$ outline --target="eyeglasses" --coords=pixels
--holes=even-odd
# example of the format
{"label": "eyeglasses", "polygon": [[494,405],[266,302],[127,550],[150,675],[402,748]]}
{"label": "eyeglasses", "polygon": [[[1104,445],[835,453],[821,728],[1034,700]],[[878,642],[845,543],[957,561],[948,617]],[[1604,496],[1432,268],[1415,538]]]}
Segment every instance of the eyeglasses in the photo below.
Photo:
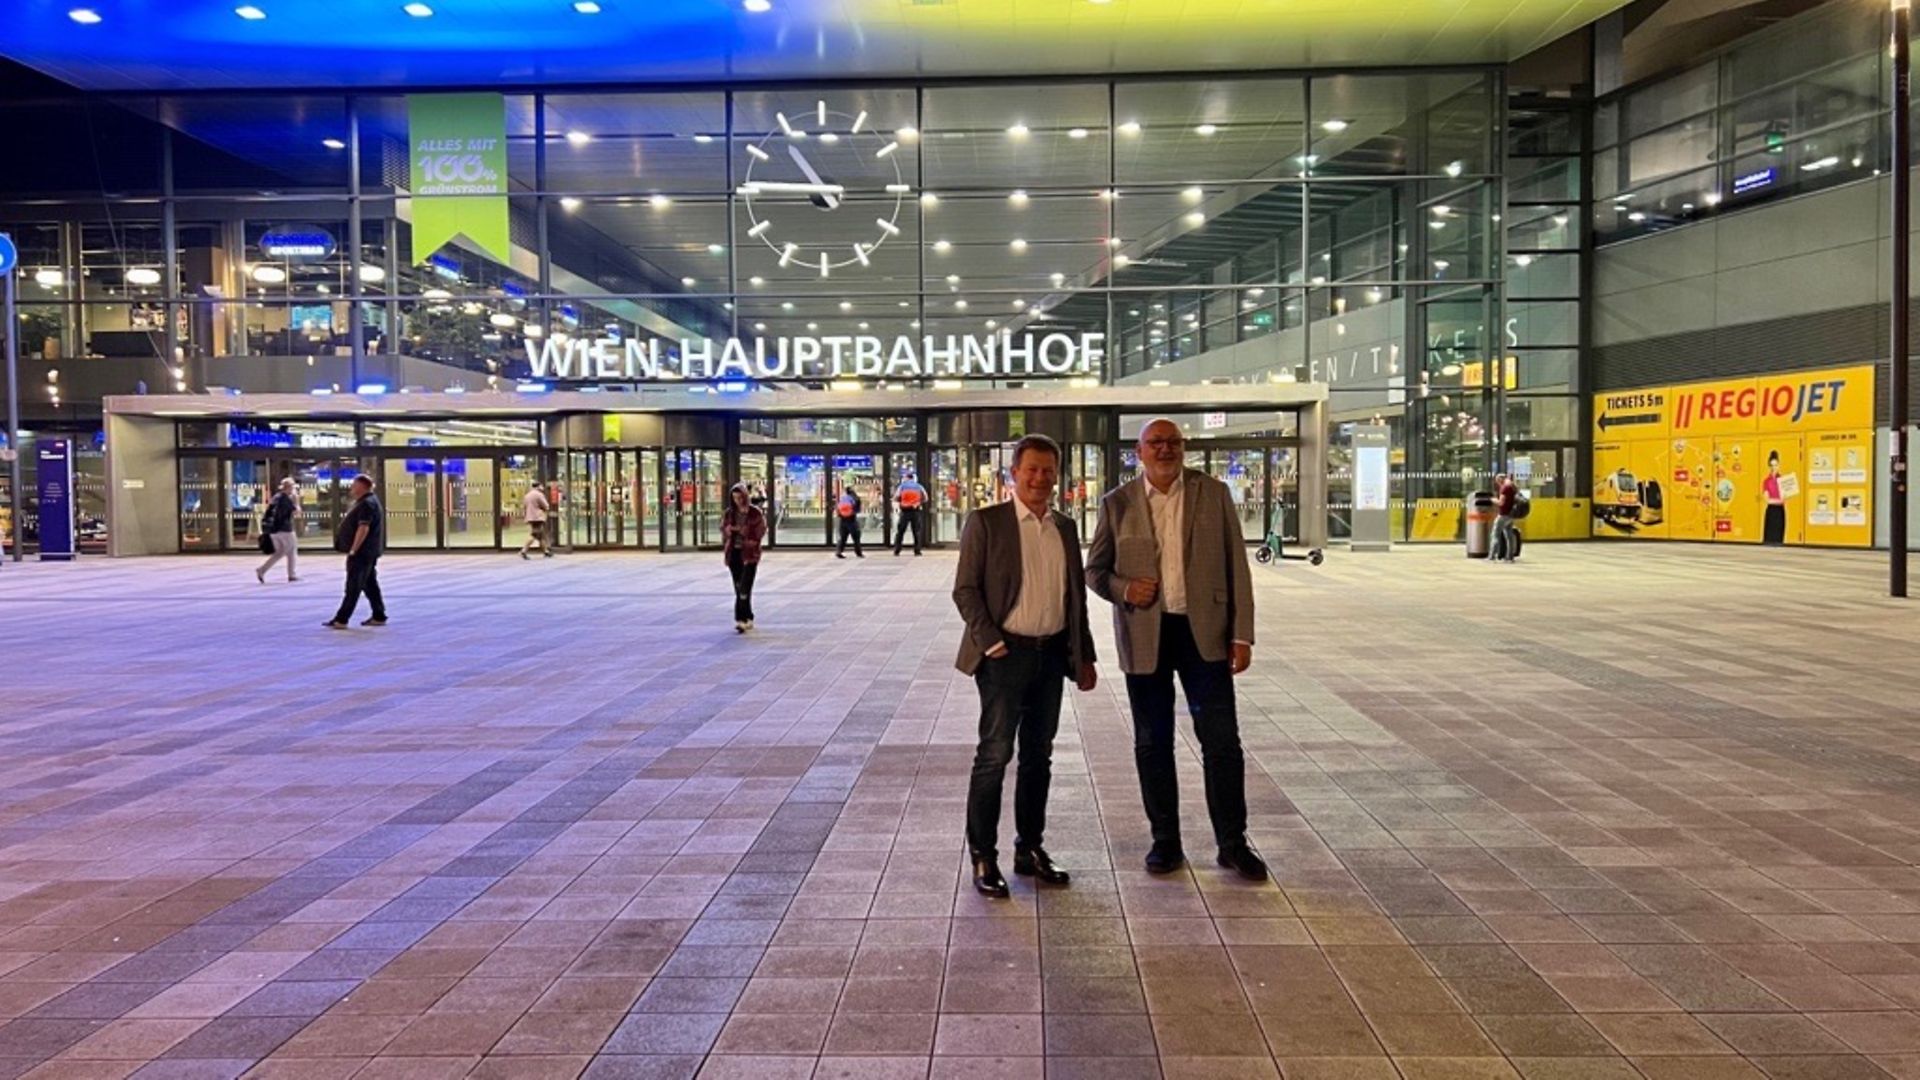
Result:
{"label": "eyeglasses", "polygon": [[1156,438],[1145,440],[1143,445],[1156,451],[1166,449],[1178,449],[1184,446],[1186,440],[1182,437],[1173,437],[1169,438]]}

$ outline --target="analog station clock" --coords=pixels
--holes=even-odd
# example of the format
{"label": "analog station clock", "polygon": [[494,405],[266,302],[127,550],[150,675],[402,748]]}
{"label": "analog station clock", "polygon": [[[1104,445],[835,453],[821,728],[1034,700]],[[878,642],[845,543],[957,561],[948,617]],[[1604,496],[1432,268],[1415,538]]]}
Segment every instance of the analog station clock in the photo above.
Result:
{"label": "analog station clock", "polygon": [[[866,111],[853,116],[831,109],[822,100],[804,112],[776,112],[777,127],[746,147],[748,160],[739,191],[750,222],[747,234],[778,254],[781,267],[801,266],[816,270],[822,278],[843,267],[869,265],[871,252],[901,232],[897,221],[911,192],[896,158],[900,143],[889,134],[870,128]],[[886,199],[852,201],[848,195],[878,179]],[[834,215],[834,227],[826,231],[799,215]],[[882,213],[866,217],[876,205]],[[823,235],[836,236],[831,242],[818,239]]]}

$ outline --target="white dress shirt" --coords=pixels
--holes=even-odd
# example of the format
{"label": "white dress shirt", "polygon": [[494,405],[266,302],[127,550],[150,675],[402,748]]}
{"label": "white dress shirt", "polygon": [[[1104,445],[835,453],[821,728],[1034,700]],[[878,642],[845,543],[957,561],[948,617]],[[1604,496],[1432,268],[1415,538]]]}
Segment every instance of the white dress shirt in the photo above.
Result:
{"label": "white dress shirt", "polygon": [[1161,492],[1143,474],[1141,481],[1146,490],[1146,501],[1158,547],[1159,592],[1164,612],[1172,614],[1187,614],[1184,548],[1184,473],[1178,475],[1165,493]]}
{"label": "white dress shirt", "polygon": [[1004,631],[1026,637],[1045,638],[1065,630],[1066,620],[1067,560],[1063,541],[1050,509],[1037,514],[1016,499],[1015,508],[1020,540],[1021,586],[1014,606],[1003,622]]}

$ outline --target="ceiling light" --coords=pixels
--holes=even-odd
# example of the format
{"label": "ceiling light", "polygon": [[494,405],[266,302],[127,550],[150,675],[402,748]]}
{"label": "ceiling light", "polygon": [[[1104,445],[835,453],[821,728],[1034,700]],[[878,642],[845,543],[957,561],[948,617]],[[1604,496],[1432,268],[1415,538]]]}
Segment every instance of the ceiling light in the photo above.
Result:
{"label": "ceiling light", "polygon": [[281,284],[287,280],[287,272],[280,267],[271,265],[260,265],[252,269],[251,276],[257,282],[263,284]]}
{"label": "ceiling light", "polygon": [[954,308],[957,310],[966,310],[970,304],[964,299],[959,299],[954,302]]}
{"label": "ceiling light", "polygon": [[435,13],[429,5],[419,2],[412,2],[404,5],[403,10],[406,14],[416,18],[423,18],[430,17]]}
{"label": "ceiling light", "polygon": [[701,133],[693,136],[694,142],[698,144],[710,144],[713,140],[713,135]]}
{"label": "ceiling light", "polygon": [[591,137],[588,133],[577,130],[569,130],[565,135],[566,141],[572,145],[577,146],[585,145],[591,141]]}
{"label": "ceiling light", "polygon": [[1010,241],[1010,248],[1016,252],[1023,252],[1027,250],[1028,244],[1023,238],[1015,238]]}
{"label": "ceiling light", "polygon": [[895,134],[897,138],[904,141],[908,141],[917,138],[919,133],[915,127],[909,125],[896,129]]}
{"label": "ceiling light", "polygon": [[1088,133],[1087,129],[1080,127],[1076,127],[1069,130],[1068,134],[1069,138],[1077,140],[1088,138]]}
{"label": "ceiling light", "polygon": [[336,151],[345,149],[346,145],[342,140],[335,138],[325,138],[322,143],[325,148]]}
{"label": "ceiling light", "polygon": [[161,279],[159,271],[151,268],[143,267],[136,267],[126,271],[124,276],[126,283],[138,286],[150,286],[157,285]]}
{"label": "ceiling light", "polygon": [[766,328],[766,324],[763,322],[756,322],[752,326],[756,332],[764,332]]}
{"label": "ceiling light", "polygon": [[825,144],[837,144],[839,136],[835,133],[830,131],[820,133],[819,137],[820,141]]}
{"label": "ceiling light", "polygon": [[1129,120],[1121,124],[1118,129],[1121,134],[1129,136],[1136,136],[1140,134],[1142,130],[1141,124],[1137,121]]}
{"label": "ceiling light", "polygon": [[694,287],[697,283],[697,279],[689,276],[680,278],[682,286],[689,288]]}
{"label": "ceiling light", "polygon": [[870,324],[866,321],[862,321],[857,324],[857,328],[862,331],[866,331],[870,328]]}
{"label": "ceiling light", "polygon": [[1011,303],[1015,310],[1023,310],[1026,306],[1026,301],[1023,299],[1016,299]]}
{"label": "ceiling light", "polygon": [[939,253],[945,253],[951,250],[951,245],[949,241],[944,239],[939,239],[934,242],[933,249]]}
{"label": "ceiling light", "polygon": [[1024,190],[1015,190],[1009,194],[1008,198],[1011,203],[1016,206],[1023,206],[1027,204],[1029,198],[1027,194]]}
{"label": "ceiling light", "polygon": [[513,315],[503,312],[497,312],[489,315],[489,321],[492,326],[503,329],[509,329],[515,326],[518,321]]}
{"label": "ceiling light", "polygon": [[1441,259],[1433,260],[1433,267],[1438,271],[1444,271],[1450,267],[1450,263],[1446,260]]}
{"label": "ceiling light", "polygon": [[711,243],[707,245],[708,253],[717,255],[724,253],[725,249],[724,245],[717,243]]}
{"label": "ceiling light", "polygon": [[756,287],[764,286],[765,282],[764,277],[757,275],[749,277],[749,282],[751,286]]}
{"label": "ceiling light", "polygon": [[1199,226],[1205,222],[1206,218],[1204,213],[1196,210],[1188,213],[1185,217],[1186,223],[1191,226]]}
{"label": "ceiling light", "polygon": [[46,288],[57,288],[64,284],[64,276],[61,271],[49,268],[35,271],[33,278],[36,283]]}
{"label": "ceiling light", "polygon": [[806,327],[809,332],[813,332],[818,330],[818,322],[807,322]]}
{"label": "ceiling light", "polygon": [[850,301],[844,300],[839,302],[839,310],[845,312],[851,310],[853,305]]}
{"label": "ceiling light", "polygon": [[386,272],[384,268],[376,265],[364,264],[359,267],[358,275],[361,281],[370,284],[380,283],[386,279]]}
{"label": "ceiling light", "polygon": [[1029,128],[1022,123],[1017,123],[1007,128],[1006,132],[1010,137],[1018,139],[1027,137],[1029,133]]}
{"label": "ceiling light", "polygon": [[1113,260],[1114,266],[1123,268],[1131,264],[1131,259],[1128,255],[1121,253],[1114,256]]}
{"label": "ceiling light", "polygon": [[783,311],[789,311],[793,310],[795,305],[792,301],[783,301],[780,306]]}
{"label": "ceiling light", "polygon": [[960,283],[962,279],[958,274],[950,274],[945,277],[946,283],[950,285],[956,285]]}
{"label": "ceiling light", "polygon": [[921,205],[925,207],[930,207],[937,206],[939,202],[939,197],[935,194],[931,192],[926,192],[921,195],[920,200]]}
{"label": "ceiling light", "polygon": [[1065,281],[1065,274],[1057,271],[1050,274],[1050,279],[1056,286]]}
{"label": "ceiling light", "polygon": [[87,8],[77,8],[69,11],[67,16],[73,21],[82,25],[96,25],[102,21],[102,17],[94,10]]}
{"label": "ceiling light", "polygon": [[1192,186],[1185,189],[1182,194],[1185,199],[1190,202],[1199,202],[1204,196],[1204,192],[1202,188],[1198,186]]}
{"label": "ceiling light", "polygon": [[1211,123],[1203,123],[1195,127],[1195,133],[1204,136],[1213,136],[1218,130],[1218,126]]}
{"label": "ceiling light", "polygon": [[655,209],[663,209],[667,207],[671,204],[671,199],[667,196],[660,194],[655,194],[649,197],[649,204]]}
{"label": "ceiling light", "polygon": [[1452,177],[1457,177],[1461,175],[1464,170],[1464,162],[1456,160],[1446,165],[1444,170],[1447,176]]}
{"label": "ceiling light", "polygon": [[764,13],[771,10],[772,5],[770,0],[743,0],[743,7],[748,11],[754,13]]}
{"label": "ceiling light", "polygon": [[1645,221],[1647,216],[1644,212],[1636,211],[1627,215],[1629,221],[1635,223],[1640,223]]}
{"label": "ceiling light", "polygon": [[575,0],[572,6],[577,13],[588,15],[600,14],[603,10],[600,4],[593,0]]}
{"label": "ceiling light", "polygon": [[1123,240],[1118,237],[1110,237],[1107,242],[1108,246],[1116,249],[1122,246]]}
{"label": "ceiling light", "polygon": [[1533,260],[1531,255],[1525,254],[1521,254],[1514,256],[1514,264],[1523,269],[1530,266]]}
{"label": "ceiling light", "polygon": [[1331,118],[1322,122],[1321,129],[1329,133],[1339,133],[1345,131],[1349,126],[1349,121],[1343,119]]}
{"label": "ceiling light", "polygon": [[1710,207],[1717,206],[1722,200],[1722,196],[1717,192],[1708,192],[1703,198],[1703,202]]}
{"label": "ceiling light", "polygon": [[265,11],[255,5],[242,5],[234,9],[234,13],[243,20],[252,21],[264,20],[267,16]]}
{"label": "ceiling light", "polygon": [[575,211],[583,204],[580,198],[572,196],[564,196],[559,201],[562,208],[569,212]]}

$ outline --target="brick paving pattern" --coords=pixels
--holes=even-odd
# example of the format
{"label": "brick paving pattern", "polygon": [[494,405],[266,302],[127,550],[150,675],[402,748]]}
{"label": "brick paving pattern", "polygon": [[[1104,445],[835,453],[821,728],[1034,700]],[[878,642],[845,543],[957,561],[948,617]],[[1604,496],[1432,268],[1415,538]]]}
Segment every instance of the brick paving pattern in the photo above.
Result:
{"label": "brick paving pattern", "polygon": [[1260,647],[1240,690],[1254,836],[1277,880],[1253,886],[1212,867],[1192,740],[1181,747],[1190,872],[1150,878],[1122,683],[1098,600],[1103,685],[1069,700],[1056,750],[1049,849],[1075,872],[1073,887],[984,901],[966,880],[961,821],[977,706],[972,684],[952,670],[951,556],[855,561],[775,551],[762,571],[756,634],[732,633],[726,575],[716,556],[392,557],[383,568],[395,622],[385,629],[321,630],[337,596],[337,558],[315,555],[301,584],[256,585],[246,560],[181,558],[0,570],[0,1078],[481,1077],[676,1080],[1552,1080],[1920,1077],[1920,607],[1880,599],[1881,561],[1865,554],[1539,544],[1519,567],[1481,566],[1433,549],[1258,569]]}

